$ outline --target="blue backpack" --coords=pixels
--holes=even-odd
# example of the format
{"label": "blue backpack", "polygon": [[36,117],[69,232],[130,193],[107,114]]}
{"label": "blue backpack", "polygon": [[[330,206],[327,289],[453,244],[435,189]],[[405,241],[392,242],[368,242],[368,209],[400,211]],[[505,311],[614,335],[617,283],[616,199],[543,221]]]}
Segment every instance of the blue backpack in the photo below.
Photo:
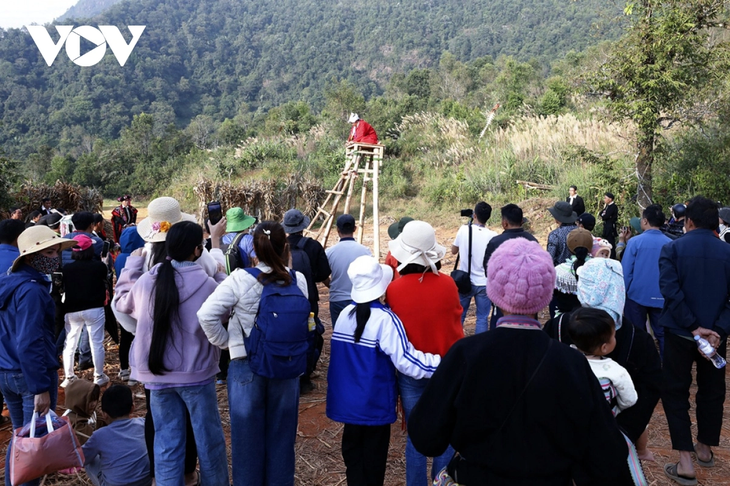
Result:
{"label": "blue backpack", "polygon": [[[310,303],[296,284],[295,271],[291,270],[292,282],[285,286],[272,282],[263,286],[259,307],[251,333],[244,341],[251,369],[256,374],[267,378],[282,379],[295,378],[305,373],[307,364],[308,336],[309,332],[308,321],[310,310]],[[247,268],[244,270],[248,272],[257,279],[261,272],[259,268]]]}

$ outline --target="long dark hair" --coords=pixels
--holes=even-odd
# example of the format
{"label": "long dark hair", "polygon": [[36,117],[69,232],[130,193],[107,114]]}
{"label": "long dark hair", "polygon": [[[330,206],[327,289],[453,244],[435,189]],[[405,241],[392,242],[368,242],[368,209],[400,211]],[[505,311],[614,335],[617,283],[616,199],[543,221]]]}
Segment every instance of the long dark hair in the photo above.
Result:
{"label": "long dark hair", "polygon": [[574,252],[576,259],[573,264],[572,269],[576,276],[576,281],[578,278],[577,271],[586,261],[586,259],[589,254],[589,249],[582,247],[577,247]]}
{"label": "long dark hair", "polygon": [[270,273],[261,273],[257,279],[264,285],[270,282],[283,281],[285,286],[291,284],[291,276],[286,268],[289,257],[289,248],[287,240],[286,233],[281,224],[273,221],[262,221],[256,228],[253,234],[255,252],[258,259],[273,269]]}
{"label": "long dark hair", "polygon": [[158,270],[156,279],[152,290],[154,306],[153,313],[153,329],[148,360],[149,371],[156,375],[161,375],[168,371],[164,364],[164,358],[173,323],[178,323],[180,299],[179,292],[175,279],[176,270],[172,265],[171,260],[184,261],[194,254],[196,248],[203,243],[203,232],[201,227],[195,223],[186,221],[173,224],[166,238],[165,247],[169,259],[163,260]]}
{"label": "long dark hair", "polygon": [[159,263],[161,263],[166,260],[167,255],[166,244],[165,240],[160,242],[153,242],[151,245],[151,253],[149,261],[149,268]]}
{"label": "long dark hair", "polygon": [[357,303],[354,309],[350,313],[350,315],[355,314],[356,318],[356,327],[354,335],[354,340],[357,344],[359,342],[364,331],[365,326],[370,317],[371,313],[371,306],[372,302],[365,303]]}

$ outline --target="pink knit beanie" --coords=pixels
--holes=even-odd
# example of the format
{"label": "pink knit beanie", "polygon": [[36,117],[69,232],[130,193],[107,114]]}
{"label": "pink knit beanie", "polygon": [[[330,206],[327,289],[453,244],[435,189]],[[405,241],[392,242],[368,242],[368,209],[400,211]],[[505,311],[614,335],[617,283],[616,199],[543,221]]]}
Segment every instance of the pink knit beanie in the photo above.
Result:
{"label": "pink knit beanie", "polygon": [[552,298],[556,275],[551,256],[537,243],[523,238],[515,238],[502,243],[494,252],[490,258],[488,268],[487,293],[490,300],[505,312],[514,314],[527,315],[532,315],[537,313],[548,305]]}

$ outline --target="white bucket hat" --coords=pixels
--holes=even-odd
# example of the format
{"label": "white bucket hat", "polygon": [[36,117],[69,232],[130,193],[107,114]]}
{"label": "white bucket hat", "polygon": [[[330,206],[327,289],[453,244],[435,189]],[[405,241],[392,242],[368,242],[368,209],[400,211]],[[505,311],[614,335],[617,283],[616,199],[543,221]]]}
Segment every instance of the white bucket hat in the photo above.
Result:
{"label": "white bucket hat", "polygon": [[434,273],[439,274],[435,264],[443,258],[447,249],[437,243],[436,238],[435,231],[431,225],[423,221],[414,220],[405,225],[402,232],[396,239],[389,242],[389,249],[393,257],[400,263],[397,271],[401,271],[406,265],[413,263],[429,267]]}
{"label": "white bucket hat", "polygon": [[375,258],[370,256],[361,256],[354,260],[350,265],[348,269],[348,276],[352,283],[351,297],[354,302],[359,303],[367,303],[378,299],[385,294],[387,288],[393,277],[393,273],[392,268],[386,265],[379,264]]}
{"label": "white bucket hat", "polygon": [[194,216],[181,211],[179,202],[175,199],[171,197],[160,197],[150,202],[148,209],[148,217],[140,222],[137,227],[139,235],[147,242],[160,242],[165,241],[167,233],[172,225],[179,222],[184,221],[197,222]]}
{"label": "white bucket hat", "polygon": [[61,251],[73,247],[77,245],[77,241],[60,237],[55,231],[44,225],[35,225],[21,232],[18,238],[18,247],[20,254],[14,261],[11,268],[12,272],[16,271],[18,267],[26,256],[39,252],[47,248],[57,245],[61,245]]}
{"label": "white bucket hat", "polygon": [[353,112],[352,114],[351,112],[349,119],[348,118],[348,123],[354,123],[361,119],[360,118],[358,114]]}

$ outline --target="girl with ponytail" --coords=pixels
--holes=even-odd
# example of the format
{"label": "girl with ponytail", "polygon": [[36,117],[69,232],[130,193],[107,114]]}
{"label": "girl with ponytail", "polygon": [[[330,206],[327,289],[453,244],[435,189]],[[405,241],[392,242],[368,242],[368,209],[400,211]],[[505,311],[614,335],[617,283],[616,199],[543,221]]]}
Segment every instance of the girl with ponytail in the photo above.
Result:
{"label": "girl with ponytail", "polygon": [[[342,442],[342,453],[345,464],[348,484],[383,484],[390,436],[390,426],[396,419],[396,403],[397,395],[396,372],[417,379],[430,378],[440,361],[440,356],[416,350],[407,337],[403,324],[384,302],[386,290],[393,277],[393,270],[389,266],[379,264],[372,256],[361,256],[354,260],[348,268],[348,275],[352,283],[351,295],[353,302],[342,311],[336,323],[332,337],[328,382],[326,414],[330,419],[344,423]],[[455,316],[460,326],[460,313]]]}
{"label": "girl with ponytail", "polygon": [[[264,285],[289,285],[293,278],[288,267],[290,257],[286,234],[281,224],[271,221],[264,221],[257,226],[253,234],[255,251],[259,261],[256,267],[261,271],[257,278],[244,269],[236,269],[211,295],[198,312],[198,318],[210,342],[217,346],[229,349],[231,358],[227,380],[231,430],[233,486],[262,486],[272,484],[279,486],[294,486],[295,456],[294,448],[298,421],[299,377],[288,379],[271,379],[255,374],[248,363],[244,337],[249,335],[254,325]],[[295,272],[296,285],[307,298],[307,281],[301,273]],[[232,313],[227,330],[223,325],[221,317]]]}
{"label": "girl with ponytail", "polygon": [[578,228],[571,231],[567,237],[567,245],[571,255],[566,261],[555,267],[556,273],[556,281],[554,293],[554,300],[557,304],[557,311],[555,316],[558,317],[562,314],[567,313],[581,306],[577,296],[577,284],[578,280],[577,271],[587,261],[591,259],[591,251],[594,242],[591,232],[583,228]]}
{"label": "girl with ponytail", "polygon": [[215,386],[220,350],[209,343],[195,315],[207,297],[212,294],[218,284],[195,262],[204,251],[202,227],[192,222],[184,221],[172,225],[166,235],[165,246],[167,257],[137,279],[130,289],[122,289],[117,302],[117,309],[131,315],[137,322],[136,335],[130,351],[131,378],[143,383],[150,394],[149,402],[154,422],[154,451],[156,483],[161,486],[183,484],[186,436],[186,413],[189,414],[199,458],[201,483],[211,485],[228,484],[228,475],[225,440],[218,410]]}

